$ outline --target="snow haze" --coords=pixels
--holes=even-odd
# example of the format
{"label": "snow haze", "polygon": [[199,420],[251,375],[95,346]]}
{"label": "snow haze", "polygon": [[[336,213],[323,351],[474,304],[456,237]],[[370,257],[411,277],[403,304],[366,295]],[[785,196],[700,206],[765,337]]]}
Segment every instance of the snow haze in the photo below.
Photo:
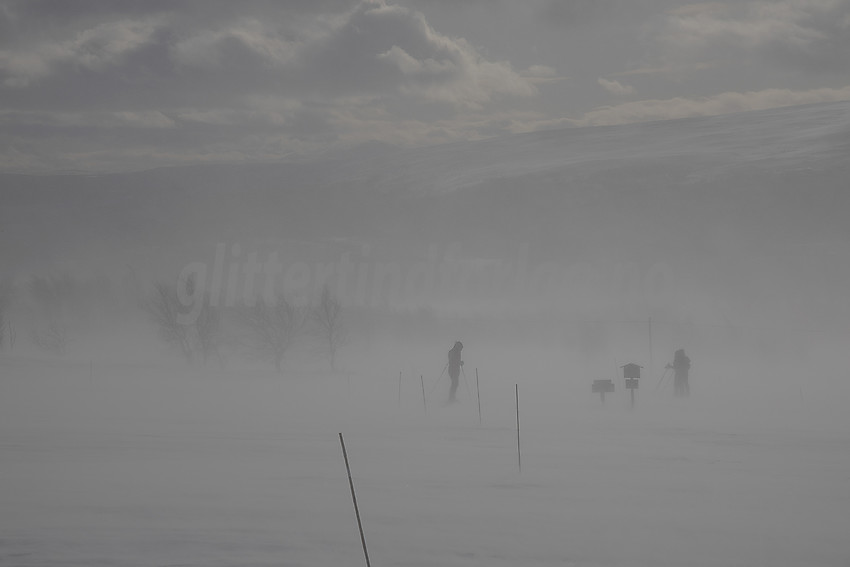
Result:
{"label": "snow haze", "polygon": [[[850,561],[850,432],[848,371],[850,252],[850,108],[846,61],[848,4],[840,1],[739,2],[341,1],[267,3],[0,3],[0,566],[72,565],[363,565],[366,561],[339,435],[343,434],[371,565],[445,566],[840,566]],[[627,363],[641,367],[637,390],[623,373]],[[450,364],[449,348],[462,341],[462,367]],[[681,348],[691,361],[687,374],[675,352]]]}

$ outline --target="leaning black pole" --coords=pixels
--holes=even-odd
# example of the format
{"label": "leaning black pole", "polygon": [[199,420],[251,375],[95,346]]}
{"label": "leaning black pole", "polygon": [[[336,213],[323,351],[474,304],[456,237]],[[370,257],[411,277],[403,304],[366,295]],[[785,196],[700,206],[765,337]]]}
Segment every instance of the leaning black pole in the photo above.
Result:
{"label": "leaning black pole", "polygon": [[342,433],[340,431],[339,437],[345,461],[352,498],[355,509],[359,531],[367,567],[371,567],[370,560],[368,554],[365,538],[358,506],[357,502],[347,454]]}

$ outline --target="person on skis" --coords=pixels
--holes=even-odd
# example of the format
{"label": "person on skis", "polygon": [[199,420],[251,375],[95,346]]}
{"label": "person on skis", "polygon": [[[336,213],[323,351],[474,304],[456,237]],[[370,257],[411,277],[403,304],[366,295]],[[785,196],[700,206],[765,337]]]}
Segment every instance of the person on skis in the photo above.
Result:
{"label": "person on skis", "polygon": [[688,375],[691,364],[689,357],[685,354],[684,349],[679,349],[675,352],[673,364],[667,364],[666,368],[674,370],[674,397],[687,397],[689,394],[689,388]]}
{"label": "person on skis", "polygon": [[457,340],[452,348],[448,353],[448,371],[451,382],[451,387],[449,397],[449,402],[454,402],[459,382],[459,374],[464,363],[461,359],[461,351],[463,347],[462,343]]}

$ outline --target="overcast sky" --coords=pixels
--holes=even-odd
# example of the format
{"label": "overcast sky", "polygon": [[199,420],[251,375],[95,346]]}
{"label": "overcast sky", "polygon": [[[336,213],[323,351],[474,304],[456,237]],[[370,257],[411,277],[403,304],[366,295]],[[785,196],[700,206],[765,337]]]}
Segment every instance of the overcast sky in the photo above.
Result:
{"label": "overcast sky", "polygon": [[268,160],[375,141],[398,145],[418,145],[559,127],[612,124],[850,99],[850,0],[741,0],[710,2],[669,0],[309,0],[226,2],[40,1],[0,2],[0,171],[123,170],[182,163]]}

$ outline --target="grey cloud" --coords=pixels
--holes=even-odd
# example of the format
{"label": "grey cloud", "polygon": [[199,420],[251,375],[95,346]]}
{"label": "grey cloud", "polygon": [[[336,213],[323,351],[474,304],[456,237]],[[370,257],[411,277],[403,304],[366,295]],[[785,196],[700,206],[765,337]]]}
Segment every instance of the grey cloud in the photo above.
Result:
{"label": "grey cloud", "polygon": [[725,92],[714,96],[698,98],[688,98],[680,97],[662,100],[644,100],[624,103],[617,105],[599,108],[584,114],[583,118],[561,123],[583,126],[611,125],[698,116],[711,116],[753,110],[761,110],[796,105],[843,101],[850,100],[850,85],[842,88],[825,88],[797,91],[786,89],[768,89],[750,92]]}
{"label": "grey cloud", "polygon": [[155,18],[147,18],[139,20],[127,19],[101,23],[89,29],[80,32],[65,40],[47,42],[30,49],[0,51],[0,70],[2,70],[4,85],[8,87],[22,87],[51,75],[56,67],[65,66],[98,72],[120,65],[125,57],[154,41],[156,32],[163,22]]}
{"label": "grey cloud", "polygon": [[656,14],[665,7],[675,3],[671,0],[547,0],[540,10],[540,18],[546,23],[569,27],[574,27],[646,17]]}
{"label": "grey cloud", "polygon": [[635,94],[635,89],[630,85],[621,83],[614,79],[610,80],[600,77],[598,80],[598,84],[609,93],[618,96],[627,96]]}
{"label": "grey cloud", "polygon": [[[45,105],[73,103],[75,89],[87,90],[91,103],[110,104],[109,97],[133,101],[139,81],[159,85],[155,93],[147,92],[144,98],[153,107],[178,103],[193,91],[199,95],[197,101],[183,100],[192,106],[207,98],[224,98],[259,92],[328,98],[368,94],[383,96],[394,93],[462,104],[484,104],[495,95],[531,96],[537,89],[506,63],[488,61],[461,38],[449,38],[432,29],[421,14],[402,7],[364,1],[346,16],[314,18],[305,25],[293,26],[288,18],[266,19],[252,14],[202,29],[186,28],[179,17],[162,15],[99,22],[85,29],[19,49],[9,48],[0,51],[0,74],[5,92],[20,105],[30,108],[40,100],[15,91],[38,86]],[[98,75],[94,83],[100,88],[92,90],[92,75]]]}
{"label": "grey cloud", "polygon": [[130,111],[118,112],[95,112],[79,113],[57,112],[21,112],[7,111],[0,113],[0,123],[7,127],[15,127],[38,126],[59,128],[84,126],[109,128],[114,127],[163,128],[171,128],[175,126],[175,121],[159,111],[134,112]]}
{"label": "grey cloud", "polygon": [[807,10],[800,24],[815,32],[815,36],[807,45],[798,45],[782,41],[781,38],[769,45],[765,45],[765,56],[783,65],[792,66],[807,73],[830,71],[845,73],[850,70],[850,1],[837,1],[822,10]]}
{"label": "grey cloud", "polygon": [[805,73],[844,72],[850,69],[850,59],[846,56],[850,51],[850,3],[845,0],[786,0],[780,1],[751,0],[744,2],[716,2],[686,6],[669,12],[665,17],[662,38],[680,56],[708,58],[723,54],[728,57],[749,57],[796,69]]}
{"label": "grey cloud", "polygon": [[[380,1],[330,2],[252,2],[235,8],[229,3],[199,3],[151,4],[148,12],[134,4],[88,3],[58,8],[63,17],[43,17],[52,22],[31,38],[11,41],[0,47],[0,94],[4,101],[1,143],[6,149],[2,162],[11,167],[36,163],[46,167],[97,169],[108,163],[169,163],[227,155],[234,159],[267,159],[293,151],[306,151],[341,140],[355,143],[380,138],[406,142],[439,141],[467,136],[488,120],[473,119],[473,125],[450,125],[463,109],[481,110],[501,97],[529,97],[537,93],[535,83],[552,79],[555,71],[542,65],[520,72],[508,63],[488,60],[464,39],[439,34],[418,11]],[[7,19],[25,23],[40,19],[56,6],[48,2],[36,2],[31,5],[7,4]]]}
{"label": "grey cloud", "polygon": [[66,26],[71,22],[124,17],[143,17],[147,15],[162,13],[185,14],[190,20],[203,25],[215,21],[234,19],[244,13],[265,14],[270,17],[285,14],[322,14],[347,11],[356,5],[359,0],[242,0],[236,2],[201,0],[48,0],[5,0],[0,4],[7,14],[14,17],[17,23],[37,22],[40,27],[59,25]]}
{"label": "grey cloud", "polygon": [[112,171],[189,163],[239,162],[277,159],[289,152],[305,152],[317,149],[321,143],[332,141],[335,133],[322,123],[322,114],[309,109],[287,116],[288,128],[281,128],[281,124],[272,123],[256,113],[222,111],[225,120],[219,122],[192,120],[188,117],[151,113],[98,113],[64,114],[47,113],[18,116],[0,115],[0,169],[22,171],[57,170]]}
{"label": "grey cloud", "polygon": [[319,78],[322,90],[334,92],[351,90],[355,93],[384,92],[388,89],[398,89],[403,93],[421,96],[431,100],[478,106],[487,102],[495,95],[529,96],[537,93],[534,85],[519,75],[508,63],[488,61],[463,39],[445,37],[430,27],[422,15],[402,7],[379,4],[362,4],[360,8],[320,49],[309,51],[309,68],[336,70]]}
{"label": "grey cloud", "polygon": [[[110,169],[196,161],[271,159],[285,154],[376,140],[397,144],[425,144],[567,125],[614,123],[762,107],[796,101],[830,100],[843,95],[847,65],[850,2],[834,0],[742,0],[735,2],[687,3],[683,0],[530,0],[526,3],[492,0],[311,0],[227,2],[34,1],[0,2],[0,167]],[[607,91],[633,102],[594,109]],[[817,73],[834,73],[828,79],[811,80]],[[654,100],[635,101],[636,94]],[[753,62],[775,64],[746,67]]]}

